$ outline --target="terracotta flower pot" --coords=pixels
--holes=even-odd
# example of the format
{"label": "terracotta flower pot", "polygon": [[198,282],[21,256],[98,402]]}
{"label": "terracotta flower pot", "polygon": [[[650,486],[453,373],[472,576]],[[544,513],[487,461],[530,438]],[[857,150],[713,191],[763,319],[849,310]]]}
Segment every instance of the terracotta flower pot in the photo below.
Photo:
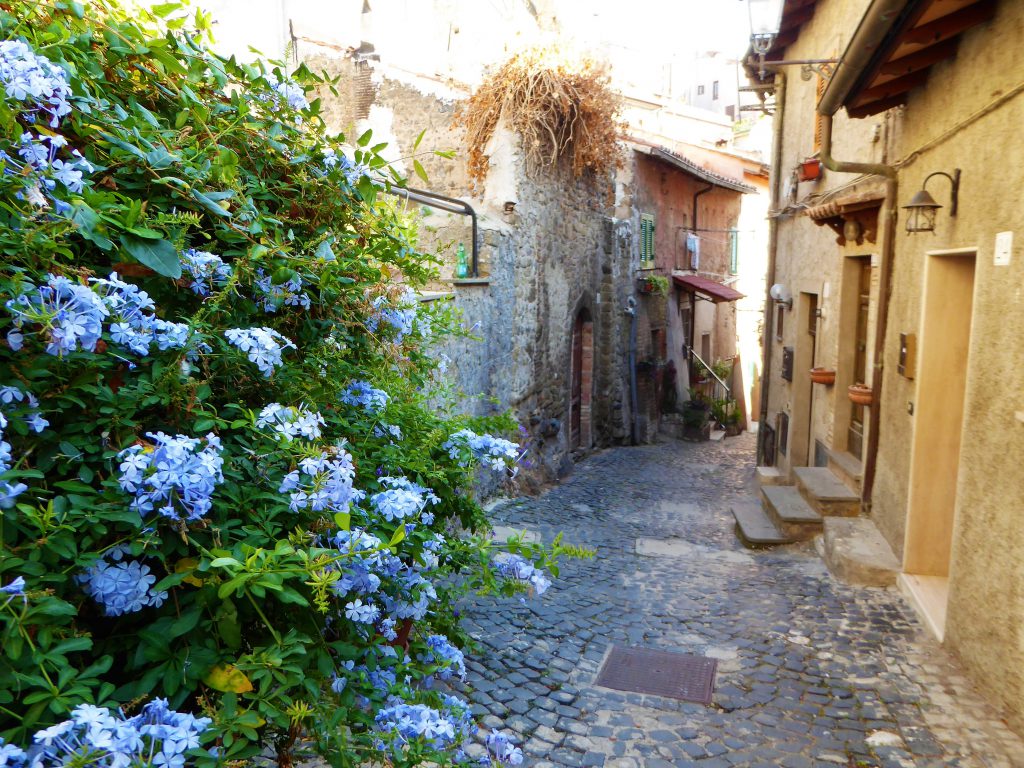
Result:
{"label": "terracotta flower pot", "polygon": [[872,388],[866,385],[858,383],[848,387],[848,396],[851,401],[858,405],[869,406],[873,404],[873,392]]}
{"label": "terracotta flower pot", "polygon": [[834,384],[836,376],[836,371],[833,369],[829,369],[821,367],[817,367],[810,369],[810,377],[812,382],[821,384],[830,385]]}

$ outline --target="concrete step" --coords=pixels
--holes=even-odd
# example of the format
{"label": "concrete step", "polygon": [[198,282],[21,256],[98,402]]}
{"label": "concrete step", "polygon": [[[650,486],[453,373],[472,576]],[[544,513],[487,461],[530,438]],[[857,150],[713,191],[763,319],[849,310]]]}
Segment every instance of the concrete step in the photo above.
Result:
{"label": "concrete step", "polygon": [[895,584],[900,570],[900,564],[887,542],[872,521],[867,518],[853,518],[831,517],[825,519],[821,554],[831,573],[840,581],[847,584],[862,586],[890,586]]}
{"label": "concrete step", "polygon": [[737,534],[744,545],[751,548],[757,548],[792,543],[794,540],[786,535],[778,529],[759,504],[752,502],[734,502],[731,507],[731,511],[735,519]]}
{"label": "concrete step", "polygon": [[812,508],[794,486],[766,486],[761,489],[764,508],[768,516],[779,530],[786,535],[796,540],[807,540],[822,531],[822,516]]}
{"label": "concrete step", "polygon": [[862,470],[862,463],[859,458],[847,452],[828,449],[828,468],[846,485],[858,494],[861,490]]}
{"label": "concrete step", "polygon": [[756,469],[756,481],[760,487],[771,485],[779,485],[784,484],[785,478],[783,474],[777,467],[769,466],[758,466]]}
{"label": "concrete step", "polygon": [[793,470],[796,486],[807,501],[823,516],[857,516],[860,512],[860,502],[859,495],[848,487],[827,467],[800,467]]}

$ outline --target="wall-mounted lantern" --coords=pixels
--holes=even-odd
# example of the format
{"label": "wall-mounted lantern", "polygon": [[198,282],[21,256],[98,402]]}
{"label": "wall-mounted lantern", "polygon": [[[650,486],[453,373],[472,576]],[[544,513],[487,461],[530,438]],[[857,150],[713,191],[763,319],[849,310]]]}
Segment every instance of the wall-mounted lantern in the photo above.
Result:
{"label": "wall-mounted lantern", "polygon": [[779,282],[770,287],[769,295],[777,304],[786,306],[787,309],[792,309],[793,298],[791,293],[787,287]]}
{"label": "wall-mounted lantern", "polygon": [[942,207],[926,189],[928,181],[935,176],[942,176],[948,179],[951,184],[950,216],[955,218],[958,206],[958,193],[961,173],[961,169],[955,169],[952,175],[941,171],[931,173],[925,179],[920,190],[914,194],[909,203],[902,207],[907,211],[906,232],[933,232],[935,228],[936,211]]}

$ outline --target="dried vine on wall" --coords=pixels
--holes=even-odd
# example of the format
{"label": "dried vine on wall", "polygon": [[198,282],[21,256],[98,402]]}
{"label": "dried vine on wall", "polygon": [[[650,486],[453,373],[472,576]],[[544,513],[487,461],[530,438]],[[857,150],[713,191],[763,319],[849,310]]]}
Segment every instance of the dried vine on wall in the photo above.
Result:
{"label": "dried vine on wall", "polygon": [[558,49],[533,48],[512,57],[486,80],[468,101],[459,116],[459,122],[466,127],[469,175],[477,182],[483,181],[490,167],[485,149],[502,117],[522,137],[528,168],[533,171],[558,165],[560,159],[571,159],[572,174],[578,178],[589,170],[599,174],[615,167],[617,154],[615,146],[623,129],[618,118],[619,97],[611,88],[606,66],[584,57],[571,59]]}

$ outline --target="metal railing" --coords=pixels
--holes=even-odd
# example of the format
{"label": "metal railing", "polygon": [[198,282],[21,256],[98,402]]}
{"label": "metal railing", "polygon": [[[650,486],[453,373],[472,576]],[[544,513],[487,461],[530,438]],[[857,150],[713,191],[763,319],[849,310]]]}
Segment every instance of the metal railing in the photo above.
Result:
{"label": "metal railing", "polygon": [[[690,367],[691,373],[700,371],[711,379],[699,384],[692,384],[692,389],[700,392],[704,399],[711,401],[716,400],[731,400],[731,388],[725,381],[717,376],[709,363],[703,360],[692,347],[687,350],[690,358]],[[691,384],[695,377],[691,376]]]}

